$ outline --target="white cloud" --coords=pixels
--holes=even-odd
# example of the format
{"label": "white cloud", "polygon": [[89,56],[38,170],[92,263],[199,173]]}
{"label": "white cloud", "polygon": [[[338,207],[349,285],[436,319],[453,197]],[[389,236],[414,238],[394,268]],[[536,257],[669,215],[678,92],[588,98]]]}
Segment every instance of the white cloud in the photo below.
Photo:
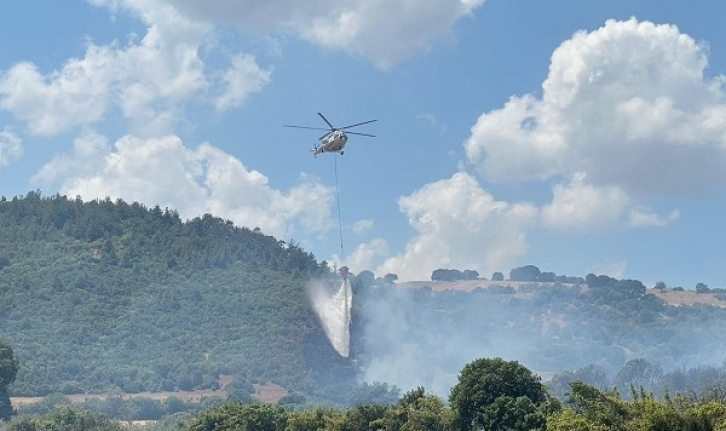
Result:
{"label": "white cloud", "polygon": [[214,26],[185,18],[172,6],[156,0],[93,0],[90,4],[108,7],[115,11],[124,9],[139,17],[148,27],[140,41],[130,37],[127,45],[121,47],[117,41],[106,46],[97,46],[90,40],[83,58],[71,58],[57,70],[45,73],[29,62],[18,63],[5,72],[0,72],[0,109],[8,111],[26,123],[31,133],[44,136],[54,135],[78,126],[92,124],[102,119],[110,107],[118,107],[138,135],[159,136],[170,133],[174,122],[178,120],[186,102],[207,92],[217,95],[214,104],[221,110],[240,106],[250,94],[259,91],[269,80],[270,72],[259,68],[252,57],[241,54],[231,57],[232,66],[218,82],[205,75],[205,65],[199,54],[200,50],[214,48]]}
{"label": "white cloud", "polygon": [[591,186],[621,193],[628,197],[670,194],[691,195],[705,192],[716,183],[726,183],[726,170],[721,168],[726,160],[726,94],[723,89],[724,77],[706,78],[707,57],[704,49],[674,26],[631,20],[625,22],[609,21],[601,28],[589,33],[579,32],[559,46],[552,55],[549,75],[542,85],[543,93],[541,99],[533,95],[514,96],[503,107],[480,116],[465,146],[468,159],[483,177],[493,181],[531,181],[584,173]]}
{"label": "white cloud", "polygon": [[484,3],[484,0],[434,0],[423,3],[407,0],[327,0],[307,1],[277,0],[232,2],[225,0],[212,0],[201,3],[193,0],[166,0],[193,18],[215,23],[234,24],[244,31],[261,32],[280,31],[293,32],[317,44],[363,56],[381,67],[390,67],[396,62],[428,48],[433,41],[449,34],[451,28],[459,18],[467,16]]}
{"label": "white cloud", "polygon": [[545,225],[555,228],[564,229],[596,229],[611,226],[623,218],[626,208],[630,203],[630,199],[620,189],[613,187],[596,187],[585,183],[585,174],[577,174],[569,184],[555,185],[553,192],[554,196],[551,204],[543,206],[542,215]]}
{"label": "white cloud", "polygon": [[[503,107],[480,115],[465,146],[467,160],[485,180],[504,182],[546,181],[552,184],[552,201],[539,207],[496,201],[471,176],[460,171],[450,179],[435,182],[400,200],[400,208],[417,232],[403,253],[387,259],[377,272],[396,272],[404,279],[427,277],[434,268],[476,269],[485,274],[508,266],[527,251],[526,230],[536,226],[582,232],[667,225],[680,218],[678,209],[662,215],[645,205],[650,197],[665,195],[694,196],[726,181],[726,106],[725,77],[708,78],[705,74],[707,61],[705,49],[674,26],[653,24],[632,19],[624,22],[610,21],[594,32],[578,32],[552,54],[549,76],[544,82],[542,97],[531,94],[511,97]],[[620,262],[602,271],[611,274],[624,273],[626,263]]]}
{"label": "white cloud", "polygon": [[[366,270],[372,270],[381,257],[388,255],[388,245],[387,241],[381,238],[376,238],[368,242],[360,244],[353,252],[347,255],[343,261],[339,256],[335,255],[332,260],[339,266],[344,264],[350,267],[356,273]],[[386,274],[376,274],[381,276]]]}
{"label": "white cloud", "polygon": [[72,196],[80,196],[86,200],[109,197],[141,202],[149,206],[158,205],[176,209],[184,217],[189,218],[208,213],[234,221],[237,225],[261,228],[265,233],[281,238],[291,235],[297,229],[320,233],[327,231],[332,225],[330,210],[334,197],[334,190],[321,184],[314,178],[304,175],[298,184],[285,193],[269,186],[267,177],[257,171],[248,169],[237,159],[205,142],[196,149],[188,149],[176,135],[150,139],[128,136],[119,139],[112,147],[101,135],[89,134],[75,141],[73,153],[58,156],[42,168],[33,180],[42,183],[60,183],[60,193]]}
{"label": "white cloud", "polygon": [[77,177],[83,177],[100,174],[105,167],[105,156],[111,152],[111,147],[106,137],[93,132],[89,132],[74,140],[73,147],[73,152],[70,154],[62,154],[55,157],[53,161],[43,166],[33,178],[33,182],[50,183],[54,181],[59,177],[63,177],[67,175],[74,175]]}
{"label": "white cloud", "polygon": [[271,75],[271,70],[266,71],[261,69],[252,56],[243,54],[239,54],[231,58],[232,66],[225,72],[221,78],[224,84],[221,93],[215,100],[215,106],[218,111],[224,111],[229,109],[238,107],[243,104],[250,94],[261,91],[264,86],[269,83]]}
{"label": "white cloud", "polygon": [[665,226],[677,220],[680,216],[680,212],[676,210],[671,211],[667,216],[663,216],[656,213],[645,207],[636,207],[631,209],[628,215],[628,224],[633,227],[646,227],[650,226],[661,227]]}
{"label": "white cloud", "polygon": [[0,166],[7,166],[14,159],[18,157],[22,154],[22,139],[17,136],[7,125],[0,133]]}
{"label": "white cloud", "polygon": [[444,135],[447,131],[447,126],[441,123],[438,117],[434,114],[430,113],[425,113],[416,117],[423,119],[437,130],[439,134]]}
{"label": "white cloud", "polygon": [[542,207],[542,218],[544,225],[555,229],[588,231],[589,230],[603,230],[614,226],[631,227],[664,226],[676,220],[679,216],[678,211],[674,211],[669,215],[664,217],[643,206],[633,206],[632,199],[625,194],[622,189],[610,186],[594,186],[586,182],[585,173],[575,173],[569,183],[554,185],[553,190],[553,198],[551,203]]}
{"label": "white cloud", "polygon": [[353,232],[357,234],[362,234],[371,230],[374,225],[374,221],[371,219],[364,219],[355,222],[352,226]]}
{"label": "white cloud", "polygon": [[66,62],[62,69],[43,76],[34,64],[26,62],[16,64],[5,73],[0,75],[0,109],[12,112],[17,117],[26,123],[33,134],[40,135],[54,135],[71,127],[100,120],[109,102],[108,92],[111,84],[111,79],[107,72],[107,65],[112,60],[113,52],[108,48],[89,45],[84,59],[72,59]]}
{"label": "white cloud", "polygon": [[402,197],[399,201],[399,206],[409,219],[409,224],[417,230],[417,236],[408,243],[405,252],[389,258],[374,272],[384,274],[388,272],[396,273],[402,280],[428,279],[434,269],[443,268],[473,269],[482,273],[495,272],[527,252],[526,230],[536,223],[539,216],[538,210],[530,204],[497,201],[480,186],[474,177],[464,172],[458,172],[450,178],[426,185],[409,196]]}

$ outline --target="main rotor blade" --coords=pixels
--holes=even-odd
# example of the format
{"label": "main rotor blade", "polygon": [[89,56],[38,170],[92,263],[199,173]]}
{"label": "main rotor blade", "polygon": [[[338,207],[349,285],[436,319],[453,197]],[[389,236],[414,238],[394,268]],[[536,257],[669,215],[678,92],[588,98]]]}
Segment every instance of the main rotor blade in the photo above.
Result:
{"label": "main rotor blade", "polygon": [[377,120],[373,119],[375,120],[371,120],[347,126],[340,128],[340,130],[344,130],[350,128],[355,127],[366,124],[371,123],[377,121]]}
{"label": "main rotor blade", "polygon": [[348,131],[344,132],[347,134],[351,134],[363,136],[370,137],[376,137],[376,135],[369,134],[365,133],[353,132]]}
{"label": "main rotor blade", "polygon": [[331,130],[335,129],[335,127],[324,117],[322,113],[318,112],[318,114],[329,126]]}
{"label": "main rotor blade", "polygon": [[332,134],[334,132],[332,131],[328,131],[328,132],[319,138],[319,140],[322,140],[326,138]]}
{"label": "main rotor blade", "polygon": [[304,129],[319,130],[323,130],[327,131],[328,129],[321,128],[315,127],[300,126],[292,125],[283,125],[283,127],[297,128]]}

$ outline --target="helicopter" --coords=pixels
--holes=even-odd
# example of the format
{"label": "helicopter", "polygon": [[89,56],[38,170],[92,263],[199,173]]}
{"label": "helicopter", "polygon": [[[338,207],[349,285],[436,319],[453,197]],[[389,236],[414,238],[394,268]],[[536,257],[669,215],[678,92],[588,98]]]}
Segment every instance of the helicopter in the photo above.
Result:
{"label": "helicopter", "polygon": [[316,145],[310,150],[314,156],[327,152],[339,152],[342,156],[344,153],[343,149],[347,142],[347,134],[359,135],[369,137],[375,137],[375,135],[365,133],[346,131],[348,129],[377,121],[375,119],[339,128],[333,126],[322,113],[318,112],[318,114],[325,122],[329,127],[329,129],[313,127],[289,125],[282,125],[285,127],[299,128],[303,129],[322,130],[327,131],[320,139],[320,144]]}

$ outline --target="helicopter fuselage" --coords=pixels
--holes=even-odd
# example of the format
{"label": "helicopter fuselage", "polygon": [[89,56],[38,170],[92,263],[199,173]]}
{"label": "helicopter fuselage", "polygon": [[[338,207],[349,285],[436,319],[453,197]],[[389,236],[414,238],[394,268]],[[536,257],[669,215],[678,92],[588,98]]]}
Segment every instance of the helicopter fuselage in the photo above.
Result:
{"label": "helicopter fuselage", "polygon": [[350,131],[346,132],[345,130],[374,122],[378,120],[370,120],[362,122],[339,128],[333,126],[322,113],[318,112],[318,114],[327,125],[329,129],[314,127],[291,125],[282,125],[285,127],[290,127],[303,129],[322,130],[327,131],[323,136],[319,138],[320,143],[310,150],[316,156],[322,153],[336,153],[344,154],[343,150],[347,142],[348,137],[347,133],[355,135],[370,137],[376,137],[372,134]]}
{"label": "helicopter fuselage", "polygon": [[330,135],[322,139],[320,144],[310,150],[316,155],[327,152],[339,152],[343,155],[343,148],[345,147],[347,140],[347,136],[345,132],[341,130],[334,130]]}

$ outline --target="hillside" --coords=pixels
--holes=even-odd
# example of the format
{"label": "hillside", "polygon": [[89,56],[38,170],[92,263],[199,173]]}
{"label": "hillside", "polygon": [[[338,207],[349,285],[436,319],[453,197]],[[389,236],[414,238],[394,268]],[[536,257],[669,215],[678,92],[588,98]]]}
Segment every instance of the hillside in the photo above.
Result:
{"label": "hillside", "polygon": [[327,271],[313,256],[296,246],[208,215],[184,222],[173,211],[110,200],[85,203],[59,196],[41,197],[38,192],[0,202],[0,333],[3,340],[12,345],[22,365],[12,395],[34,396],[59,391],[69,394],[120,391],[129,393],[217,388],[220,374],[236,375],[240,384],[271,381],[294,389],[311,391],[319,387],[316,373],[336,373],[341,379],[354,374],[331,350],[309,305],[305,290],[306,281]]}
{"label": "hillside", "polygon": [[370,286],[357,292],[358,303],[362,303],[357,329],[357,341],[365,345],[364,353],[368,361],[366,377],[390,382],[406,388],[418,384],[445,395],[456,380],[457,369],[477,357],[500,357],[519,361],[544,377],[593,365],[613,375],[630,360],[643,359],[667,371],[701,366],[720,366],[726,359],[726,334],[721,329],[726,323],[726,311],[723,293],[708,294],[650,290],[636,280],[618,280],[597,276],[595,281],[608,281],[604,284],[463,281],[443,282],[423,281]]}
{"label": "hillside", "polygon": [[[399,283],[396,286],[400,288],[414,288],[418,289],[428,287],[437,292],[450,291],[457,291],[470,292],[478,288],[486,289],[492,287],[499,286],[512,287],[516,293],[520,286],[526,286],[532,284],[528,282],[520,282],[508,280],[504,281],[470,280],[461,280],[457,281],[411,281]],[[667,304],[673,306],[682,306],[705,305],[726,308],[726,301],[719,300],[716,293],[700,293],[693,291],[679,291],[669,290],[661,291],[650,287],[646,292],[662,300]],[[552,287],[553,283],[538,283],[538,287],[545,288]],[[518,297],[526,297],[531,296],[531,292],[526,293],[520,293]]]}
{"label": "hillside", "polygon": [[[310,279],[324,279],[333,290],[341,281],[311,254],[297,246],[209,215],[183,222],[173,210],[111,200],[88,202],[34,193],[0,202],[0,338],[12,346],[22,365],[16,381],[10,388],[12,396],[39,396],[54,392],[72,394],[189,392],[195,390],[253,394],[258,383],[280,385],[297,399],[349,402],[388,392],[387,383],[406,390],[421,386],[445,397],[465,363],[484,356],[517,360],[544,376],[593,364],[613,371],[640,357],[671,370],[726,361],[726,311],[722,293],[661,292],[646,288],[640,282],[593,275],[585,284],[490,282],[479,281],[392,283],[360,268],[351,279],[354,293],[349,360],[338,356],[327,341],[305,290]],[[219,391],[219,376],[233,376],[225,391]],[[385,383],[368,387],[360,381]]]}

